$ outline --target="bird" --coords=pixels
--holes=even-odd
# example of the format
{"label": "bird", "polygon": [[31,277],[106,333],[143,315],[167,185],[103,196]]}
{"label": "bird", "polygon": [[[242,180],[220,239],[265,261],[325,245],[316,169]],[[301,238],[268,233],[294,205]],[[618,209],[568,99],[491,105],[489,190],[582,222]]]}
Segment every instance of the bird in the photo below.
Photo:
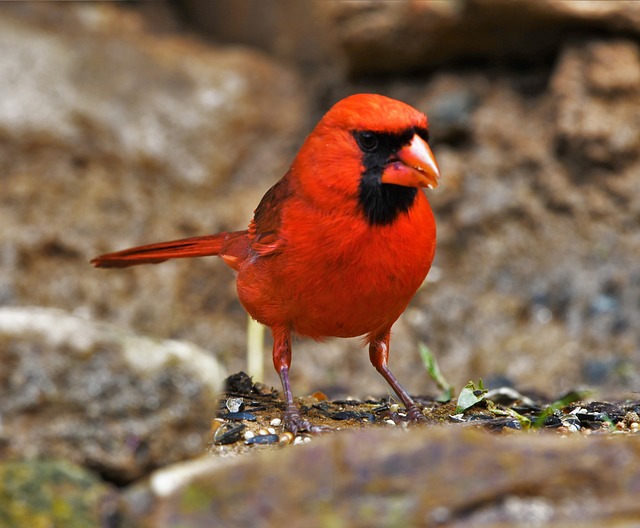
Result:
{"label": "bird", "polygon": [[334,104],[307,136],[285,175],[266,192],[246,229],[144,245],[94,257],[90,263],[99,268],[122,268],[142,264],[156,264],[169,259],[217,256],[235,271],[238,299],[251,317],[269,328],[273,337],[273,365],[279,376],[285,401],[283,428],[292,433],[320,433],[327,427],[313,424],[303,416],[294,400],[289,377],[292,355],[292,337],[299,336],[321,341],[330,338],[361,337],[368,347],[370,361],[405,405],[407,422],[426,422],[425,416],[388,367],[391,329],[429,273],[436,249],[436,222],[423,188],[436,189],[441,174],[429,144],[428,116],[406,103],[378,94],[352,94]]}

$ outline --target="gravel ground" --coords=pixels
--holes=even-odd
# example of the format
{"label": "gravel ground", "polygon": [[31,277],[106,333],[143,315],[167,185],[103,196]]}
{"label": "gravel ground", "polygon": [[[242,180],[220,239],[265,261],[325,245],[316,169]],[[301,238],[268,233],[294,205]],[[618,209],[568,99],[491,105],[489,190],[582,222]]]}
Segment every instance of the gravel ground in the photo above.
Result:
{"label": "gravel ground", "polygon": [[[428,426],[443,425],[478,428],[500,434],[529,431],[548,432],[565,435],[637,434],[640,429],[640,400],[612,401],[585,401],[586,393],[578,391],[568,393],[555,400],[547,400],[537,396],[529,396],[509,387],[487,390],[470,385],[462,391],[457,400],[442,402],[419,396],[414,397],[428,420]],[[262,448],[309,442],[312,437],[304,433],[294,436],[284,431],[280,420],[285,407],[278,390],[254,382],[241,371],[227,378],[224,392],[221,397],[218,415],[212,422],[210,452],[221,456],[238,455]],[[361,400],[330,400],[321,392],[295,399],[305,415],[315,425],[330,426],[335,432],[373,427],[389,428],[408,427],[402,407],[389,398]]]}

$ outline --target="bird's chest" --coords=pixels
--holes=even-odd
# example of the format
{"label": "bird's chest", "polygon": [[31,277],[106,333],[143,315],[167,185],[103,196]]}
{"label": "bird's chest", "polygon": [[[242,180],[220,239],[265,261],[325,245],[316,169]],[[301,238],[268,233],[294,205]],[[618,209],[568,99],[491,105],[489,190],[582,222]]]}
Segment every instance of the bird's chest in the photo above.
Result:
{"label": "bird's chest", "polygon": [[393,324],[423,281],[430,267],[435,247],[435,227],[428,217],[407,217],[393,226],[370,226],[362,222],[351,222],[344,226],[336,222],[325,222],[312,243],[303,237],[288,245],[289,253],[278,279],[284,286],[282,303],[290,308],[288,317],[297,333],[315,337],[326,336],[348,337],[369,333],[380,327]]}

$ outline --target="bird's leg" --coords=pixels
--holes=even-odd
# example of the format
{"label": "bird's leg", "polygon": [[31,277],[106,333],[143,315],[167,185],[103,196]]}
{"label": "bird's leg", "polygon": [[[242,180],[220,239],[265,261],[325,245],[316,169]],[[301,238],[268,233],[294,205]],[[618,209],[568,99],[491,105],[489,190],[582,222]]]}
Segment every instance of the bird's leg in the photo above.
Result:
{"label": "bird's leg", "polygon": [[273,358],[274,366],[279,375],[281,381],[286,402],[286,408],[284,414],[283,421],[285,430],[289,431],[295,435],[300,431],[306,431],[310,433],[318,433],[330,430],[330,428],[323,426],[314,426],[307,420],[303,419],[299,409],[294,402],[289,379],[289,370],[291,362],[291,333],[287,330],[280,330],[272,329],[274,343],[273,348]]}
{"label": "bird's leg", "polygon": [[370,341],[369,350],[370,361],[391,387],[405,406],[407,411],[407,418],[413,422],[425,422],[426,418],[414,401],[404,388],[403,388],[389,369],[387,364],[388,360],[390,335],[390,330],[387,330],[384,334]]}

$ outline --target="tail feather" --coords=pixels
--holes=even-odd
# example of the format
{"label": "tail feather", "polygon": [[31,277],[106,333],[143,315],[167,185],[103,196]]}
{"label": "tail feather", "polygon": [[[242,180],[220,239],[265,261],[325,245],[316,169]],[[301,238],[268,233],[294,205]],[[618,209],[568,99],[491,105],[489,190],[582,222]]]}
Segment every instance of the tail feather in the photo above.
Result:
{"label": "tail feather", "polygon": [[221,233],[213,235],[200,236],[140,246],[98,256],[90,261],[97,268],[121,268],[144,264],[157,264],[173,258],[187,258],[219,255],[229,240],[235,238],[244,232],[234,232],[232,233]]}

